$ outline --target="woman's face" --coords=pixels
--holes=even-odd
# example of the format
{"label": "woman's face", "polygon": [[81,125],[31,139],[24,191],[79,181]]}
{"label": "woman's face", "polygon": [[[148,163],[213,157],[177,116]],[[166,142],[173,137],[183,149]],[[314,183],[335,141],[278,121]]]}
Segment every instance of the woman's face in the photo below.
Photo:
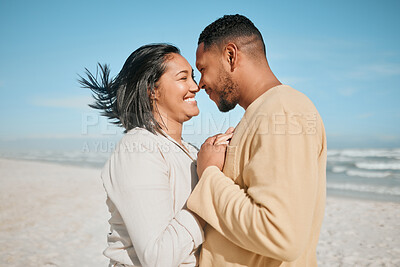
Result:
{"label": "woman's face", "polygon": [[195,98],[195,94],[200,90],[193,78],[193,71],[191,66],[183,56],[174,53],[167,59],[166,66],[166,70],[159,80],[158,85],[155,91],[155,97],[157,108],[164,120],[182,123],[199,114],[199,110]]}

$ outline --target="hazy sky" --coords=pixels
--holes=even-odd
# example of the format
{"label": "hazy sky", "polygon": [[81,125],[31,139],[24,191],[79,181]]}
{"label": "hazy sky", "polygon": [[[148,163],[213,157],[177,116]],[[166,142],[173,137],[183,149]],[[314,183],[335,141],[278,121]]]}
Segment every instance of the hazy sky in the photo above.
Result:
{"label": "hazy sky", "polygon": [[[87,107],[91,100],[90,91],[78,87],[77,74],[83,74],[85,67],[95,72],[97,62],[110,64],[113,75],[117,74],[126,59],[135,49],[147,43],[166,42],[177,45],[194,68],[198,36],[205,26],[225,14],[243,14],[250,18],[262,33],[267,47],[267,56],[272,69],[281,81],[304,93],[314,102],[324,121],[330,143],[334,146],[400,146],[400,34],[399,1],[203,1],[36,1],[0,0],[0,90],[1,94],[0,131],[0,141],[19,143],[28,140],[50,139],[57,140],[113,135],[116,129],[97,116],[97,112]],[[206,136],[225,129],[239,121],[244,111],[239,107],[227,114],[221,114],[205,93],[201,92],[196,96],[202,114],[185,125],[185,139],[200,144]],[[197,81],[200,75],[196,70]]]}

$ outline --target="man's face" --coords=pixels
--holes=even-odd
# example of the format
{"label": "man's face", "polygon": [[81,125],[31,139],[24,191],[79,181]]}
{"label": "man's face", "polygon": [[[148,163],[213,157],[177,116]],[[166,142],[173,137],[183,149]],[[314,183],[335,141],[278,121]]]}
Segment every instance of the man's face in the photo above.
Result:
{"label": "man's face", "polygon": [[198,47],[196,53],[196,66],[201,74],[201,78],[199,83],[199,87],[205,90],[211,100],[215,102],[220,111],[226,112],[234,108],[239,103],[239,89],[237,84],[232,79],[230,73],[225,70],[223,64],[223,57],[222,52],[219,51],[217,47],[211,47],[204,51],[204,43],[201,43]]}

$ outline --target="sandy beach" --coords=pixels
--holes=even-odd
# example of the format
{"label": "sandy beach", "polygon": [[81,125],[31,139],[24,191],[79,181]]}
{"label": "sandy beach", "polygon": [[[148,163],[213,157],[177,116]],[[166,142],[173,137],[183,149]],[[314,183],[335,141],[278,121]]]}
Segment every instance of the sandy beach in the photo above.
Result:
{"label": "sandy beach", "polygon": [[[0,159],[0,266],[107,266],[108,260],[101,254],[106,245],[106,235],[108,231],[108,213],[105,203],[106,198],[100,179],[100,170],[29,161],[23,161]],[[320,266],[400,266],[400,203],[376,202],[361,200],[328,197],[325,218],[317,253]]]}
{"label": "sandy beach", "polygon": [[102,251],[106,245],[106,235],[108,231],[108,213],[105,203],[106,196],[101,183],[98,169],[82,168],[35,162],[7,160],[0,159],[0,266],[91,266],[107,266],[108,260],[102,255]]}

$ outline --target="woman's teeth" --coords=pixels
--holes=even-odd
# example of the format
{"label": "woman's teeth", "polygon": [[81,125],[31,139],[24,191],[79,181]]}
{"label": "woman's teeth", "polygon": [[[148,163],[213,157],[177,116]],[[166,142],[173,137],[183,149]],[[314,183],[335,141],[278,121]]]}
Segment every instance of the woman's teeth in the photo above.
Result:
{"label": "woman's teeth", "polygon": [[195,100],[194,96],[193,98],[187,98],[183,100],[186,102],[191,102],[195,101]]}

